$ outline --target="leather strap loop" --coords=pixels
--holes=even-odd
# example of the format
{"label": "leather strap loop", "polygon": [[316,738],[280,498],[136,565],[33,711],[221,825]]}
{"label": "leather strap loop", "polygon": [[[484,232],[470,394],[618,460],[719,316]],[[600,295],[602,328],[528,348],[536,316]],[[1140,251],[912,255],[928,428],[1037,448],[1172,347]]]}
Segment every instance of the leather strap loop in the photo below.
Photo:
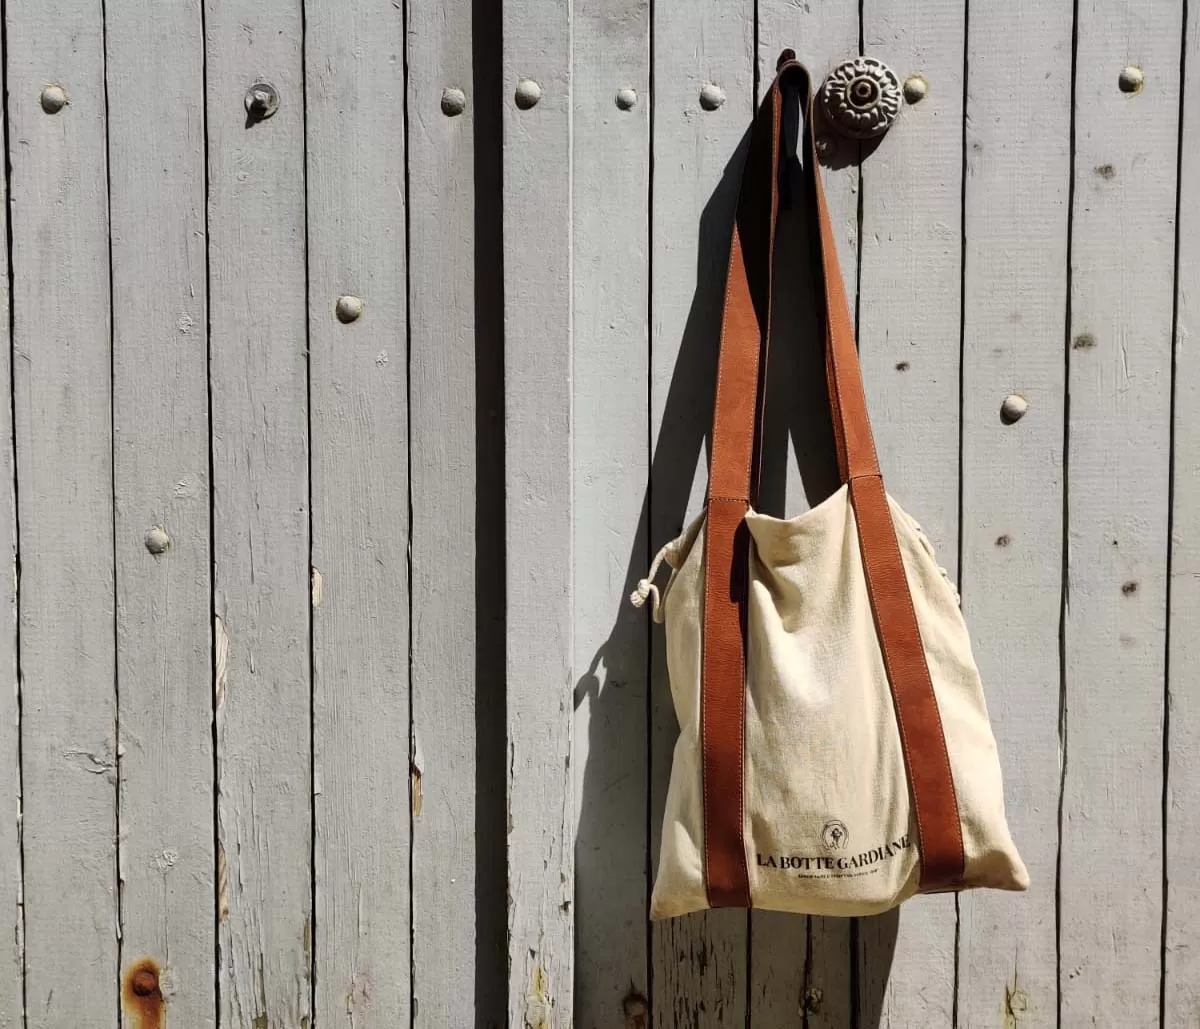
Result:
{"label": "leather strap loop", "polygon": [[732,239],[721,334],[713,428],[705,552],[705,600],[701,698],[706,889],[711,906],[751,906],[744,839],[745,613],[749,543],[743,519],[752,502],[774,281],[773,254],[778,220],[783,89],[794,81],[804,102],[803,148],[817,212],[825,298],[826,371],[841,481],[850,485],[867,585],[903,745],[917,826],[923,890],[945,890],[961,880],[965,861],[956,799],[941,722],[872,437],[850,311],[821,180],[813,127],[813,87],[808,71],[785,50],[777,74],[757,113],[743,172]]}

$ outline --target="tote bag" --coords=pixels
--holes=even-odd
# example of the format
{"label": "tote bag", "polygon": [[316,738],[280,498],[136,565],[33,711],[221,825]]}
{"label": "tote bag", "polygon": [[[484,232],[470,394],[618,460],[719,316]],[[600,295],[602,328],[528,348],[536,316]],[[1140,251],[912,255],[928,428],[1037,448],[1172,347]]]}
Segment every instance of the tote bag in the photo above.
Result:
{"label": "tote bag", "polygon": [[[1029,879],[1007,828],[997,750],[958,598],[920,528],[885,491],[871,433],[850,315],[821,184],[813,131],[812,82],[805,68],[786,55],[755,119],[741,183],[724,300],[706,510],[667,547],[631,598],[637,605],[652,597],[656,620],[664,620],[671,691],[680,729],[672,764],[651,913],[657,919],[711,907],[753,907],[820,915],[861,916],[885,911],[917,893],[980,887],[1025,890]],[[787,97],[803,102],[802,156],[806,202],[816,210],[825,302],[826,371],[841,487],[818,506],[790,520],[764,515],[753,508],[773,279],[773,252],[780,199],[782,114]],[[662,559],[672,570],[661,596],[652,581]]]}

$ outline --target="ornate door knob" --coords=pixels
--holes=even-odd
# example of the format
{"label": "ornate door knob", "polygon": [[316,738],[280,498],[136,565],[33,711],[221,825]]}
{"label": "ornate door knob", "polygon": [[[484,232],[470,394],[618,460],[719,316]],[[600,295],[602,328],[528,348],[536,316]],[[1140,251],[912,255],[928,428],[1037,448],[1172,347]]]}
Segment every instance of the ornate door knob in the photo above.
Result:
{"label": "ornate door knob", "polygon": [[880,135],[889,128],[899,113],[901,101],[901,87],[896,74],[885,64],[872,58],[860,56],[841,63],[829,73],[820,90],[820,99],[825,113],[834,129],[845,136],[862,139]]}

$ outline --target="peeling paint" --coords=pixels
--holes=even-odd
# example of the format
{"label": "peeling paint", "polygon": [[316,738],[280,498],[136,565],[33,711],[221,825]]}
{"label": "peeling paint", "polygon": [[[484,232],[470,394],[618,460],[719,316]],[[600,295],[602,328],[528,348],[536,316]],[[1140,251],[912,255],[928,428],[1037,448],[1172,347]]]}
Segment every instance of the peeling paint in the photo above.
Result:
{"label": "peeling paint", "polygon": [[122,981],[122,1005],[135,1029],[161,1029],[165,1024],[165,1002],[160,983],[160,967],[153,958],[143,957],[127,968]]}
{"label": "peeling paint", "polygon": [[1028,1009],[1028,997],[1024,990],[1019,987],[1016,970],[1014,974],[1012,984],[1005,984],[1005,994],[1003,1010],[1003,1029],[1017,1029]]}
{"label": "peeling paint", "polygon": [[228,876],[226,854],[223,842],[218,841],[217,848],[218,909],[220,921],[224,922],[228,917],[229,912],[228,897]]}
{"label": "peeling paint", "polygon": [[647,997],[633,987],[623,1000],[623,1011],[625,1018],[625,1029],[647,1029],[648,1023],[648,1013],[649,1007]]}
{"label": "peeling paint", "polygon": [[413,818],[417,818],[421,816],[423,805],[423,758],[418,739],[414,733],[410,749],[410,766],[411,806]]}
{"label": "peeling paint", "polygon": [[314,566],[311,570],[311,583],[312,605],[315,608],[320,607],[323,599],[323,574]]}
{"label": "peeling paint", "polygon": [[219,616],[215,616],[214,621],[215,654],[216,670],[215,701],[216,710],[220,710],[224,703],[227,680],[229,637],[223,619]]}
{"label": "peeling paint", "polygon": [[[546,974],[540,963],[534,960],[524,1017],[524,1029],[549,1029],[553,1002],[549,992]],[[531,951],[530,957],[535,958],[535,952]]]}

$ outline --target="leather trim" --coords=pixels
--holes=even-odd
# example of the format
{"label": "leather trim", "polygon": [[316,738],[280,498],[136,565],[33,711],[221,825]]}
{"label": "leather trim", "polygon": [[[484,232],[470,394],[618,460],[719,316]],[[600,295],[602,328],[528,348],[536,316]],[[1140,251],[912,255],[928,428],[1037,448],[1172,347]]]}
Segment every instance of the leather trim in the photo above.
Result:
{"label": "leather trim", "polygon": [[841,479],[850,484],[867,583],[905,755],[920,846],[922,891],[950,888],[962,879],[964,857],[956,797],[940,718],[870,428],[851,315],[840,272],[835,241],[821,182],[813,128],[816,111],[810,74],[786,54],[756,116],[743,173],[731,242],[716,386],[706,534],[701,709],[705,881],[710,906],[751,906],[744,834],[745,619],[749,538],[743,519],[751,505],[773,288],[773,255],[778,209],[782,90],[785,79],[798,78],[807,113],[804,130],[811,187],[818,216],[825,298],[826,370]]}
{"label": "leather trim", "polygon": [[891,689],[912,798],[921,862],[920,889],[924,892],[940,891],[963,881],[965,857],[958,806],[945,739],[922,640],[886,494],[880,475],[856,477],[850,481],[850,496],[856,518],[864,571],[884,662]]}
{"label": "leather trim", "polygon": [[704,820],[704,868],[707,897],[711,907],[747,907],[751,905],[744,841],[744,738],[745,706],[744,615],[746,599],[749,535],[744,518],[749,506],[743,499],[711,499],[707,513],[705,567],[714,570],[705,577],[704,612],[704,655],[701,691],[702,772]]}

